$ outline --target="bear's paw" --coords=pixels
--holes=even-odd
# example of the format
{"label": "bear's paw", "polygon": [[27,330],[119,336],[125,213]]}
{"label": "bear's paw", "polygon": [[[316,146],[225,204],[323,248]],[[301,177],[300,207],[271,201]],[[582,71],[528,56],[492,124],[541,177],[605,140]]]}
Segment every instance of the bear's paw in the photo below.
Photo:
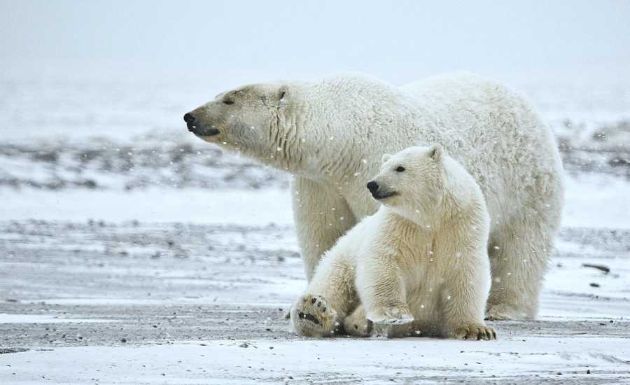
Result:
{"label": "bear's paw", "polygon": [[451,335],[452,338],[470,340],[492,340],[496,339],[496,331],[492,328],[484,325],[478,324],[466,324],[461,326],[457,327]]}
{"label": "bear's paw", "polygon": [[331,336],[338,332],[341,326],[337,320],[337,315],[335,310],[329,306],[324,297],[317,295],[312,295],[308,294],[299,298],[291,310],[291,320],[295,330],[298,334],[311,337],[326,337]]}

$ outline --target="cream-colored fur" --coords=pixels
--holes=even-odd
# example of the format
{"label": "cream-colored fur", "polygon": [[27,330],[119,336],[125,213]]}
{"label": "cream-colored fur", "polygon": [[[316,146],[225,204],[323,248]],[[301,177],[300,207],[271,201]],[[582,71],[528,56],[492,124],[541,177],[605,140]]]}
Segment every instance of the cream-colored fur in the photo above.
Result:
{"label": "cream-colored fur", "polygon": [[[486,339],[494,338],[494,331],[484,324],[484,311],[490,285],[490,269],[487,248],[489,219],[483,195],[476,182],[460,165],[445,154],[440,146],[428,147],[414,147],[404,150],[386,160],[373,182],[378,188],[372,194],[384,204],[375,214],[364,219],[339,240],[325,255],[310,283],[305,295],[299,298],[292,309],[291,317],[295,330],[301,334],[311,336],[329,336],[343,323],[350,334],[367,335],[369,331],[364,315],[380,330],[390,336],[404,335],[411,331],[425,335],[461,338]],[[365,310],[357,309],[359,299]],[[347,318],[355,320],[344,323]]]}
{"label": "cream-colored fur", "polygon": [[[493,279],[487,315],[495,319],[535,318],[542,280],[559,224],[563,199],[560,158],[552,135],[529,105],[519,96],[498,84],[470,74],[453,74],[428,79],[399,88],[374,79],[358,76],[342,76],[311,83],[260,84],[247,86],[219,95],[216,99],[190,112],[197,120],[188,127],[198,130],[197,136],[228,149],[239,151],[266,164],[292,173],[295,177],[293,185],[296,230],[304,261],[307,279],[311,279],[321,256],[349,229],[363,218],[374,213],[378,207],[365,188],[366,179],[378,170],[382,153],[393,153],[415,144],[440,143],[475,179],[484,193],[491,219],[488,249]],[[218,135],[204,136],[210,128],[218,130]]]}

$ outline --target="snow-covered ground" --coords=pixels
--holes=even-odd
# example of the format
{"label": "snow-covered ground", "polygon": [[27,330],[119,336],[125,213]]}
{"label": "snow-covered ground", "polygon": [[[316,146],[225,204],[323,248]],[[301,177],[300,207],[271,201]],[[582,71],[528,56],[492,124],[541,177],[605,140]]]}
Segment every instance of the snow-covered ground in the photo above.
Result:
{"label": "snow-covered ground", "polygon": [[[630,378],[628,277],[630,273],[630,230],[563,228],[543,294],[540,320],[527,322],[493,322],[500,336],[497,342],[450,341],[420,338],[388,341],[376,338],[365,340],[348,339],[312,340],[296,337],[290,332],[284,316],[287,307],[304,286],[302,267],[291,226],[274,224],[255,225],[33,220],[0,222],[0,282],[4,302],[0,304],[0,342],[3,365],[0,369],[1,383],[36,383],[43,380],[56,383],[125,383],[296,383],[309,382],[354,383],[459,381],[478,382],[584,381],[622,383]],[[608,272],[587,265],[604,265]]]}
{"label": "snow-covered ground", "polygon": [[[316,383],[348,384],[365,383],[543,383],[622,383],[629,375],[627,356],[621,358],[611,353],[611,345],[619,343],[619,339],[602,337],[598,338],[508,337],[494,343],[468,343],[423,339],[391,340],[336,340],[284,341],[258,340],[254,342],[245,340],[213,341],[191,344],[177,343],[165,346],[124,348],[110,347],[74,347],[57,349],[55,355],[45,350],[14,354],[10,370],[28,373],[36,362],[47,366],[46,374],[40,376],[34,373],[22,377],[31,382],[83,382],[144,384],[155,383],[192,384],[205,384]],[[67,362],[72,362],[73,370],[67,368]],[[554,350],[562,350],[562,355],[554,354]],[[561,348],[549,349],[560,344]]]}
{"label": "snow-covered ground", "polygon": [[4,79],[0,88],[0,299],[0,383],[237,383],[420,383],[425,382],[532,383],[547,382],[624,383],[630,381],[630,133],[630,87],[620,83],[612,86],[523,84],[518,85],[539,107],[558,137],[567,173],[567,191],[563,225],[543,291],[540,320],[528,322],[494,322],[500,338],[492,342],[449,341],[421,338],[397,340],[340,338],[327,340],[297,338],[290,332],[283,313],[304,286],[302,266],[292,224],[288,176],[189,138],[180,115],[209,97],[199,91],[187,93],[179,83],[28,81]]}

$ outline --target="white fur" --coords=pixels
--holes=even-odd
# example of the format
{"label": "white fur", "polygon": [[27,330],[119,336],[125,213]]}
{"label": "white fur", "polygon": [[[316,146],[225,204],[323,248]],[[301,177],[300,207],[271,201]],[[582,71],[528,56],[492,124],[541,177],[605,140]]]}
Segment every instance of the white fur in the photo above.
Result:
{"label": "white fur", "polygon": [[[487,249],[489,219],[483,195],[475,181],[459,164],[443,153],[439,147],[411,147],[387,159],[374,181],[379,184],[379,193],[396,194],[380,200],[384,204],[375,214],[364,219],[339,240],[333,248],[327,252],[317,269],[304,296],[300,297],[292,309],[292,320],[296,331],[304,335],[325,336],[333,332],[335,323],[343,323],[346,317],[357,311],[357,292],[368,319],[378,326],[393,327],[387,334],[393,336],[404,334],[409,330],[402,326],[413,321],[412,329],[425,335],[481,339],[493,339],[494,331],[484,325],[484,311],[490,285],[490,269]],[[355,315],[353,321],[344,322],[349,333],[361,335],[370,332],[363,326],[367,322]],[[316,298],[316,306],[311,306],[310,298]],[[357,290],[347,285],[353,282]]]}
{"label": "white fur", "polygon": [[[374,79],[357,76],[343,76],[312,83],[265,84],[248,86],[220,95],[217,99],[191,112],[197,117],[199,125],[218,128],[221,134],[203,139],[229,149],[238,150],[269,165],[288,171],[295,175],[293,186],[296,229],[308,280],[312,277],[321,255],[333,245],[337,239],[360,220],[376,211],[377,206],[365,188],[368,177],[377,171],[383,153],[393,153],[415,144],[440,143],[476,180],[484,193],[491,219],[489,245],[493,280],[487,315],[496,319],[534,318],[537,312],[539,291],[558,227],[563,203],[562,168],[557,148],[551,133],[528,104],[519,96],[500,85],[469,74],[454,74],[429,79],[398,88]],[[230,106],[221,102],[228,96],[236,102]]]}

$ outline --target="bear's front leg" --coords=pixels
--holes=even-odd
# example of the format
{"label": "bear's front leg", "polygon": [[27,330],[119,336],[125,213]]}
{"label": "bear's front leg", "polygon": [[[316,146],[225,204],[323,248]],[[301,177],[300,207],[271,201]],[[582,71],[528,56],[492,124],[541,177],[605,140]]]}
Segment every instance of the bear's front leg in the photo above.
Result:
{"label": "bear's front leg", "polygon": [[489,327],[484,324],[480,323],[472,323],[470,324],[462,324],[450,332],[449,337],[458,339],[475,340],[489,340],[496,339],[496,332],[493,328]]}
{"label": "bear's front leg", "polygon": [[444,336],[450,338],[473,340],[489,340],[496,339],[496,332],[492,327],[488,327],[485,323],[482,316],[479,315],[479,307],[483,314],[483,305],[473,298],[475,295],[473,290],[468,292],[460,290],[447,290],[442,293],[442,305],[444,320]]}
{"label": "bear's front leg", "polygon": [[334,188],[302,177],[295,177],[292,187],[293,197],[293,210],[297,236],[302,255],[307,281],[311,280],[322,255],[334,245],[337,240],[341,236],[357,222],[344,198],[340,196]]}
{"label": "bear's front leg", "polygon": [[357,287],[362,304],[365,308],[367,319],[373,323],[374,330],[377,334],[389,337],[399,337],[408,334],[413,318],[407,303],[404,284],[402,279],[399,275],[399,271],[395,256],[391,255],[375,255],[366,257],[358,261],[357,272]]}
{"label": "bear's front leg", "polygon": [[444,256],[446,262],[446,256],[453,255],[459,260],[449,264],[440,295],[440,302],[443,320],[442,325],[444,337],[472,340],[489,340],[496,339],[496,333],[494,329],[486,325],[484,321],[484,312],[490,284],[489,263],[485,250],[469,251],[467,256],[465,249],[458,251],[442,249],[436,253],[436,259]]}

